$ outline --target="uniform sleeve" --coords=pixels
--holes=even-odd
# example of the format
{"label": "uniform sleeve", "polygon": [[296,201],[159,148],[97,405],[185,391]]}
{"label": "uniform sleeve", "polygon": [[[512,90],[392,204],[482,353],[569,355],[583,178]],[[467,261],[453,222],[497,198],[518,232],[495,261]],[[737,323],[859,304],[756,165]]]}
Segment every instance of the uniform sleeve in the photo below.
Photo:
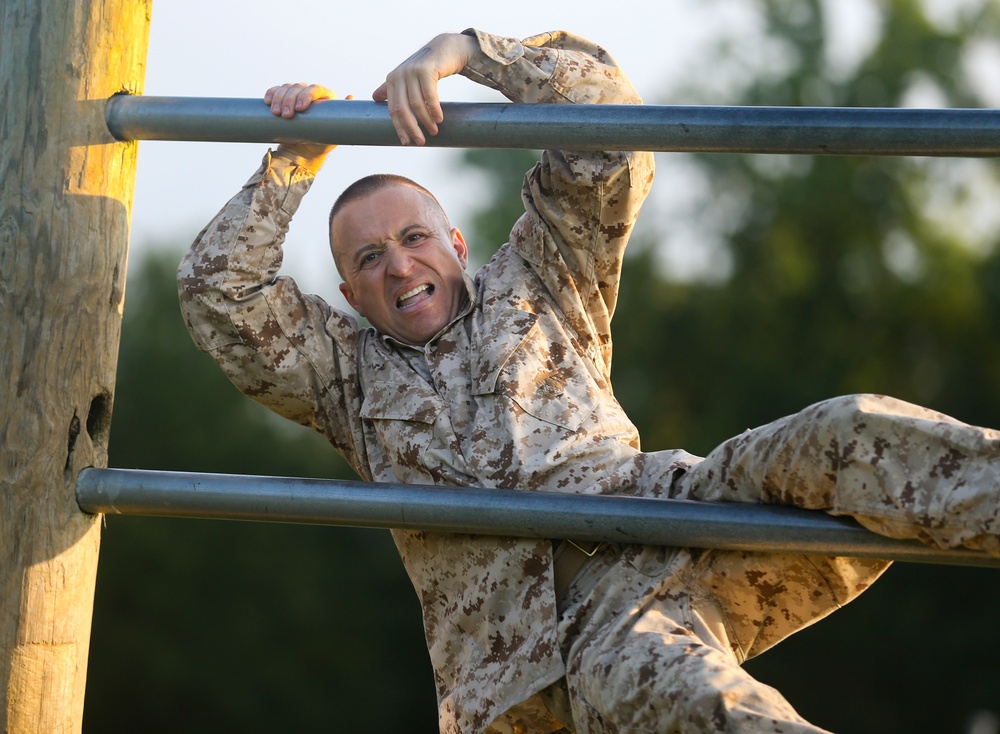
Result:
{"label": "uniform sleeve", "polygon": [[[616,303],[623,255],[640,208],[651,187],[655,167],[651,152],[583,152],[546,150],[539,163],[526,175],[522,192],[526,213],[515,225],[509,238],[512,249],[527,261],[579,335],[583,345],[602,354],[606,372],[610,370],[611,346],[610,325]],[[497,89],[515,103],[641,104],[641,99],[619,67],[604,49],[580,37],[564,32],[546,33],[521,41],[489,35],[478,31],[466,31],[477,36],[481,49],[462,73],[472,80]]]}
{"label": "uniform sleeve", "polygon": [[357,371],[358,327],[353,318],[334,309],[317,296],[302,293],[292,278],[277,276],[282,260],[282,246],[289,222],[313,179],[312,172],[270,152],[252,178],[198,236],[178,268],[179,299],[184,320],[198,348],[215,358],[231,381],[246,395],[284,417],[323,433],[363,478],[367,473],[359,411],[361,402]]}

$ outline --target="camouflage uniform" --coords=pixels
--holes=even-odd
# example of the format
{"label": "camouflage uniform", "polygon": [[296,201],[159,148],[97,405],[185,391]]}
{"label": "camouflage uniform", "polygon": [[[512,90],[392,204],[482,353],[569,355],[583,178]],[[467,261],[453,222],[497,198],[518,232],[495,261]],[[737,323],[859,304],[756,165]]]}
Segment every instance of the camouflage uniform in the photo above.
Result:
{"label": "camouflage uniform", "polygon": [[[682,451],[641,453],[637,432],[611,393],[611,326],[624,247],[654,174],[649,153],[547,151],[526,177],[522,193],[526,211],[492,261],[466,282],[469,299],[457,317],[423,347],[407,345],[368,329],[278,274],[286,228],[314,174],[270,153],[244,188],[201,233],[179,269],[180,298],[188,326],[198,346],[216,359],[240,390],[278,413],[324,434],[364,480],[592,493],[637,494],[801,503],[795,491],[818,470],[807,465],[787,487],[753,462],[752,439],[735,439],[747,448],[704,463]],[[556,609],[551,541],[404,531],[392,533],[421,603],[444,732],[560,731],[564,722],[579,731],[724,730],[729,720],[763,732],[763,722],[776,722],[773,731],[813,731],[776,692],[754,681],[739,668],[739,663],[860,594],[888,564],[873,561],[693,551],[673,548],[607,547],[585,568]],[[639,104],[640,98],[604,50],[568,33],[543,34],[521,42],[476,32],[481,49],[462,73],[518,102]],[[847,450],[834,464],[834,474],[851,459]]]}

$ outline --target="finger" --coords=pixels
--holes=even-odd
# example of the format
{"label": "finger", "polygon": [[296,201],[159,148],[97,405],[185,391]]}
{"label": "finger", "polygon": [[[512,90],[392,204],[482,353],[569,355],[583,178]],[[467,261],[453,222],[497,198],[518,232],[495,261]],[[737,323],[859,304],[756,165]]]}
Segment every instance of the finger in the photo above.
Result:
{"label": "finger", "polygon": [[280,113],[283,118],[289,119],[294,116],[300,95],[302,91],[301,87],[295,85],[288,88],[282,98],[280,108]]}
{"label": "finger", "polygon": [[408,145],[415,135],[419,135],[419,125],[413,115],[405,89],[405,85],[399,85],[389,82],[386,88],[386,94],[390,118],[402,145]]}
{"label": "finger", "polygon": [[318,84],[310,84],[306,90],[309,94],[310,102],[335,99],[336,95],[333,91],[326,87]]}
{"label": "finger", "polygon": [[274,88],[271,95],[270,104],[272,114],[279,116],[285,116],[287,112],[291,112],[292,97],[296,88],[295,84],[284,84]]}
{"label": "finger", "polygon": [[437,134],[437,126],[444,118],[438,93],[438,79],[429,79],[427,84],[423,85],[422,91],[426,109],[429,119],[433,121],[433,131],[431,134]]}
{"label": "finger", "polygon": [[292,118],[296,113],[306,111],[313,102],[322,100],[335,98],[335,92],[321,85],[297,83],[293,84],[286,84],[269,89],[265,96],[265,101],[270,104],[272,113],[286,118]]}
{"label": "finger", "polygon": [[301,112],[307,110],[313,102],[332,99],[336,96],[332,91],[327,88],[320,85],[312,84],[297,90],[292,103],[292,109],[296,112]]}
{"label": "finger", "polygon": [[418,130],[418,126],[407,105],[402,105],[395,108],[390,102],[389,109],[390,118],[402,146],[409,145],[413,137],[413,131]]}
{"label": "finger", "polygon": [[[407,97],[409,101],[411,111],[419,123],[429,134],[434,135],[438,132],[436,121],[428,109],[428,100],[425,93],[427,87],[426,83],[422,83],[421,77],[416,75],[409,78],[407,85]],[[422,132],[419,128],[414,132],[414,141],[422,145],[424,141]]]}
{"label": "finger", "polygon": [[271,108],[271,112],[276,115],[280,115],[283,101],[289,90],[289,85],[285,84],[272,87],[267,90],[264,96],[264,100]]}

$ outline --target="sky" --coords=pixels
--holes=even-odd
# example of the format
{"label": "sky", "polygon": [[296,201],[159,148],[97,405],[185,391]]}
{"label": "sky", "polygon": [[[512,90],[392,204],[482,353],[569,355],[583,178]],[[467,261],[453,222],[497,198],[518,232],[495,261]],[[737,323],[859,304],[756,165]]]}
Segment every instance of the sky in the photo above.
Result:
{"label": "sky", "polygon": [[[367,99],[389,71],[439,32],[458,32],[469,27],[521,38],[549,30],[569,30],[602,44],[618,62],[648,104],[683,104],[686,100],[671,98],[671,88],[681,80],[708,87],[724,85],[727,79],[713,66],[712,43],[727,36],[747,67],[781,64],[780,54],[763,41],[751,0],[676,0],[610,4],[603,0],[508,0],[498,3],[439,0],[425,6],[405,5],[397,0],[364,0],[350,4],[313,0],[158,0],[153,7],[145,83],[145,95],[261,97],[268,86],[287,81],[320,82],[344,96]],[[132,225],[132,263],[153,246],[185,247],[256,169],[268,145],[257,144],[142,141],[140,145]],[[303,287],[343,307],[326,242],[326,220],[330,205],[342,189],[357,178],[375,172],[397,172],[424,184],[437,195],[456,226],[461,226],[481,192],[481,180],[461,167],[457,149],[341,147],[334,151],[292,223],[287,241],[284,272],[293,275]],[[879,36],[873,0],[829,0],[826,4],[831,61],[847,70]],[[694,181],[686,188],[664,185],[666,164],[676,164],[670,154],[658,154],[658,216],[665,217],[697,191]],[[457,76],[441,82],[441,98],[446,101],[505,101],[498,94]],[[923,0],[928,7],[942,16],[976,0]],[[686,247],[683,256],[691,260],[697,251]]]}
{"label": "sky", "polygon": [[[566,29],[596,41],[609,50],[647,101],[663,103],[663,91],[686,67],[706,64],[706,59],[695,59],[695,51],[726,24],[735,28],[747,22],[746,2],[692,2],[624,3],[611,13],[607,2],[592,0],[510,0],[500,3],[441,0],[423,7],[386,0],[366,0],[350,4],[309,0],[286,0],[281,4],[259,0],[161,0],[153,6],[145,86],[145,95],[259,97],[267,87],[286,81],[321,82],[343,96],[367,99],[389,71],[437,33],[474,27],[502,35],[524,37],[549,30]],[[132,228],[132,263],[150,246],[187,244],[255,170],[268,145],[145,141],[140,143]],[[478,196],[477,180],[461,171],[457,150],[359,147],[339,147],[331,156],[292,224],[286,247],[285,269],[307,289],[337,301],[337,281],[326,247],[326,215],[333,200],[346,185],[369,172],[393,172],[411,177],[433,190],[458,227]],[[445,101],[504,101],[498,94],[458,77],[443,80],[440,93]]]}

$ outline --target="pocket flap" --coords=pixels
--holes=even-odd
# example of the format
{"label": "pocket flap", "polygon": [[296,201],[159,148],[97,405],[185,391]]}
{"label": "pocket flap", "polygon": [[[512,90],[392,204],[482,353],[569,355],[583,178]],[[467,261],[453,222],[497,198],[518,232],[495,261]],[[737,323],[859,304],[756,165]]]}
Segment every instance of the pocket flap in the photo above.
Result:
{"label": "pocket flap", "polygon": [[374,381],[366,392],[360,413],[362,419],[415,421],[432,425],[445,405],[443,401],[429,385],[420,381],[408,383],[380,381]]}
{"label": "pocket flap", "polygon": [[512,309],[498,315],[493,319],[488,332],[482,339],[479,352],[472,357],[472,387],[474,395],[486,395],[495,391],[499,374],[515,352],[528,336],[539,318],[535,313]]}

